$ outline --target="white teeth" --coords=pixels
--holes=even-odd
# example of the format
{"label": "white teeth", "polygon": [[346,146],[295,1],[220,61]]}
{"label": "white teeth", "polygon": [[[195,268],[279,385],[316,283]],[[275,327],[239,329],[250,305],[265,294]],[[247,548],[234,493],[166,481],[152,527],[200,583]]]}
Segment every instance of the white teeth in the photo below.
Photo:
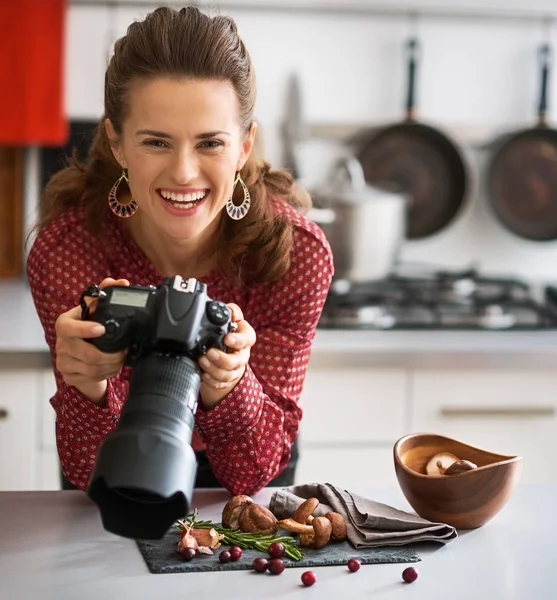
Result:
{"label": "white teeth", "polygon": [[192,193],[188,193],[184,194],[171,192],[165,190],[161,190],[160,193],[164,199],[169,200],[176,202],[184,202],[189,203],[201,200],[205,197],[206,193],[207,192],[203,191]]}

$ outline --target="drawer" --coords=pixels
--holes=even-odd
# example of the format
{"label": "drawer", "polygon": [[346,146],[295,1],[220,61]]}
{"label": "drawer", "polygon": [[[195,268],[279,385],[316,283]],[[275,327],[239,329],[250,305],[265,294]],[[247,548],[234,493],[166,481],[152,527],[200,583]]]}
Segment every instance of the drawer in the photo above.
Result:
{"label": "drawer", "polygon": [[394,469],[392,447],[345,447],[327,448],[301,445],[300,456],[296,472],[295,480],[297,484],[316,483],[329,483],[356,492],[368,486],[377,484],[398,485]]}
{"label": "drawer", "polygon": [[38,433],[38,423],[35,400],[37,392],[37,378],[24,369],[1,369],[0,376],[0,491],[23,490],[31,490],[35,488],[36,437]]}
{"label": "drawer", "polygon": [[343,368],[308,368],[300,405],[304,413],[300,428],[300,437],[306,442],[380,442],[391,443],[404,434],[404,426],[407,384],[408,377],[405,371],[400,369]]}
{"label": "drawer", "polygon": [[547,458],[557,453],[557,376],[552,372],[511,372],[502,370],[485,372],[467,371],[415,373],[413,380],[412,431],[431,432],[449,436],[496,453],[522,456],[524,460],[521,481],[531,483],[557,483],[557,470],[549,468]]}

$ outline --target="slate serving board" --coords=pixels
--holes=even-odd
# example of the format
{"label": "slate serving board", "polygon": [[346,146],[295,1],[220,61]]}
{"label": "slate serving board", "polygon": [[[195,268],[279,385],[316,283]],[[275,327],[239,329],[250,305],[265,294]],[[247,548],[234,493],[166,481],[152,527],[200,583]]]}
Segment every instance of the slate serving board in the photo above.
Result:
{"label": "slate serving board", "polygon": [[[172,529],[160,540],[136,540],[137,546],[150,572],[155,574],[216,571],[245,570],[251,569],[254,558],[266,556],[258,551],[244,548],[242,556],[238,561],[223,563],[219,562],[218,554],[228,546],[222,546],[214,551],[213,555],[196,555],[192,561],[186,561],[175,551],[180,537],[180,531]],[[345,541],[340,543],[332,542],[318,550],[303,547],[304,558],[298,562],[284,557],[285,567],[314,567],[328,565],[346,565],[350,558],[357,558],[363,564],[388,563],[406,563],[417,562],[421,560],[417,554],[407,546],[395,547],[368,548],[356,550],[349,542]],[[289,535],[281,530],[280,534]]]}

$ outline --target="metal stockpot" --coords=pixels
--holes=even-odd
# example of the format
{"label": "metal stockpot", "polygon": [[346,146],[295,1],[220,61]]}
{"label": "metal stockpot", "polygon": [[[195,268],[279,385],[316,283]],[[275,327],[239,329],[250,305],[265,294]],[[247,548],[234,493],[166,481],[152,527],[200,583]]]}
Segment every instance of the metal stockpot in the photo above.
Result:
{"label": "metal stockpot", "polygon": [[318,195],[324,209],[313,209],[309,216],[321,226],[330,243],[333,252],[335,268],[335,279],[343,279],[354,283],[382,279],[391,273],[396,262],[406,231],[406,215],[408,199],[403,195],[367,185],[360,162],[355,157],[349,156],[341,158],[334,170],[334,178],[331,189]]}

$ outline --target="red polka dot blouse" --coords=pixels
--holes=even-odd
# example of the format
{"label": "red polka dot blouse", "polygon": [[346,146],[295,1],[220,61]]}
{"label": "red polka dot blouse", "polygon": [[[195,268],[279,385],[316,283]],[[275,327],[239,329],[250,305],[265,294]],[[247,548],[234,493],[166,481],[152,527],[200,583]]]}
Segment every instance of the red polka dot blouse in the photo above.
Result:
{"label": "red polka dot blouse", "polygon": [[[234,494],[255,494],[286,467],[303,412],[298,403],[317,323],[331,282],[333,267],[331,250],[321,229],[286,204],[277,202],[276,206],[294,223],[294,241],[289,272],[279,281],[271,284],[255,284],[248,288],[238,287],[215,273],[201,280],[207,284],[210,297],[240,306],[246,319],[256,331],[257,338],[244,376],[231,393],[209,412],[198,408],[192,446],[197,450],[205,448],[212,469],[219,482]],[[107,247],[86,230],[82,207],[74,207],[63,213],[38,233],[28,257],[27,272],[34,301],[55,366],[55,322],[59,315],[78,305],[80,295],[91,283],[99,283],[107,277],[128,279],[134,285],[158,285],[163,277],[124,231],[121,221],[116,217],[108,223],[106,233],[114,250],[108,253]],[[73,484],[85,490],[99,448],[104,438],[114,427],[127,394],[131,368],[125,366],[119,374],[108,381],[106,404],[102,408],[87,400],[76,388],[65,383],[54,366],[57,391],[50,401],[56,412],[56,435],[58,451],[64,473]]]}

